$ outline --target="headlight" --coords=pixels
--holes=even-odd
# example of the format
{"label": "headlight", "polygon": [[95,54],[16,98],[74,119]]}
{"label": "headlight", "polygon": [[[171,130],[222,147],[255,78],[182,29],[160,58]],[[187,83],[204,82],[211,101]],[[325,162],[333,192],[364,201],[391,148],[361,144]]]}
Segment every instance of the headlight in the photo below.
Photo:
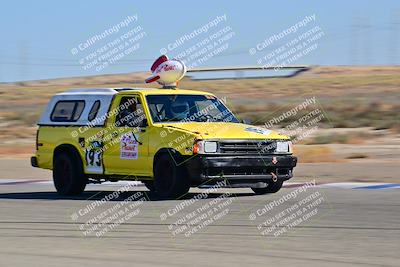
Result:
{"label": "headlight", "polygon": [[291,152],[291,146],[292,146],[290,141],[278,141],[277,143],[276,152],[285,153]]}
{"label": "headlight", "polygon": [[216,153],[217,151],[217,142],[205,141],[204,144],[204,152],[207,153]]}
{"label": "headlight", "polygon": [[194,145],[193,149],[193,153],[196,154],[215,153],[217,152],[218,146],[217,142],[215,141],[197,141]]}

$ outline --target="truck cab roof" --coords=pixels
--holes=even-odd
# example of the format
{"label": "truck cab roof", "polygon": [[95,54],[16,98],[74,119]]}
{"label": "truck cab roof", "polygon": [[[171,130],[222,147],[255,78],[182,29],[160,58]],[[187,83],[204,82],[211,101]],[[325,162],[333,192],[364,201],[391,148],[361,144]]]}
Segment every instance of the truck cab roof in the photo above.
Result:
{"label": "truck cab roof", "polygon": [[175,89],[171,89],[149,88],[85,88],[81,89],[72,89],[62,92],[56,95],[105,95],[124,94],[139,93],[144,95],[165,94],[186,94],[213,95],[210,93],[201,91],[182,89],[177,88]]}

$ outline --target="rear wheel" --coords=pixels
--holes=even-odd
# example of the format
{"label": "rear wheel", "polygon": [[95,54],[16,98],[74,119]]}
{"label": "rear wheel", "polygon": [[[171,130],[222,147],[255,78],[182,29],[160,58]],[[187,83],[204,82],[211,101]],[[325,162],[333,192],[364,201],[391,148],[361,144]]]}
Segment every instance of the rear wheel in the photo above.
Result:
{"label": "rear wheel", "polygon": [[62,152],[55,155],[53,170],[53,179],[55,187],[57,191],[60,195],[77,195],[83,192],[85,188],[87,183],[87,179],[83,173],[82,164],[78,156],[74,153],[68,153]]}
{"label": "rear wheel", "polygon": [[260,195],[266,194],[269,193],[275,193],[279,191],[282,187],[283,183],[283,181],[278,181],[276,182],[272,182],[267,185],[267,187],[261,188],[251,188],[255,194]]}
{"label": "rear wheel", "polygon": [[154,188],[157,195],[162,198],[177,198],[185,194],[189,191],[190,187],[189,181],[185,174],[187,174],[182,166],[177,166],[175,162],[169,154],[163,154],[156,160],[154,170]]}

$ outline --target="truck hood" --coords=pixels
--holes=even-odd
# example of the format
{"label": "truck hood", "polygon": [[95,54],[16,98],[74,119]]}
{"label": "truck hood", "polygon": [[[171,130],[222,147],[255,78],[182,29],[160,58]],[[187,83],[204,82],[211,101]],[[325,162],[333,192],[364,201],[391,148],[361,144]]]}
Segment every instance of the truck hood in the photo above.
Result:
{"label": "truck hood", "polygon": [[183,123],[174,123],[162,124],[162,127],[165,127],[173,129],[181,130],[192,133],[196,135],[200,135],[202,139],[289,139],[286,135],[281,135],[275,131],[269,130],[263,127],[254,126],[240,123],[216,122],[187,122]]}

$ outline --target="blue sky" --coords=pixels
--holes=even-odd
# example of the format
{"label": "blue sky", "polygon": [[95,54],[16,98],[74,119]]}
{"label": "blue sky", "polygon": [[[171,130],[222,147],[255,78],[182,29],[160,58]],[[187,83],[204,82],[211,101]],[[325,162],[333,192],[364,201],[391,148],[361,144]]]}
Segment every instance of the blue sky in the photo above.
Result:
{"label": "blue sky", "polygon": [[[316,14],[314,25],[319,25],[325,34],[318,42],[318,49],[294,62],[298,64],[336,65],[369,64],[400,64],[400,1],[370,1],[366,0],[340,1],[218,1],[104,1],[14,1],[2,2],[0,21],[2,27],[0,53],[0,81],[4,82],[114,73],[123,73],[148,69],[154,59],[160,55],[160,48],[164,47],[184,34],[191,32],[218,16],[226,14],[227,20],[222,26],[229,26],[235,34],[229,41],[229,47],[221,53],[205,62],[203,66],[255,65],[258,57],[249,55],[249,49],[273,34],[279,33],[309,15]],[[100,71],[94,69],[84,70],[79,63],[81,55],[71,55],[71,49],[96,34],[100,33],[124,20],[128,16],[138,14],[138,20],[130,26],[140,26],[147,35],[140,41],[140,48]],[[186,48],[207,36],[203,34],[187,43]],[[122,30],[103,40],[104,44],[123,33]],[[89,53],[103,44],[99,41],[98,46],[89,47],[85,53]],[[265,54],[266,50],[258,55]]]}

